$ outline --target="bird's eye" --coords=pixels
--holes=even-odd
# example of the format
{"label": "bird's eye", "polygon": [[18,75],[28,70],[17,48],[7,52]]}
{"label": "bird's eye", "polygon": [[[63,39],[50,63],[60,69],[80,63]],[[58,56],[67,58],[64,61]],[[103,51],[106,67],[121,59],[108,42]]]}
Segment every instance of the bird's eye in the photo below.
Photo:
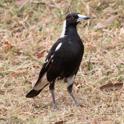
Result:
{"label": "bird's eye", "polygon": [[68,19],[72,18],[71,14],[70,16],[69,14]]}
{"label": "bird's eye", "polygon": [[78,16],[77,15],[73,15],[72,17],[73,19],[77,19]]}

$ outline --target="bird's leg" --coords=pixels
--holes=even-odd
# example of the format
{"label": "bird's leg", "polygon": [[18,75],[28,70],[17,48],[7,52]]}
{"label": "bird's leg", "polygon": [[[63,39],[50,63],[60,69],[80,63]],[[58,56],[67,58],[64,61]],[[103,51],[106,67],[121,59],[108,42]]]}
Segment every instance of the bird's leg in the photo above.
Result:
{"label": "bird's leg", "polygon": [[79,106],[79,104],[75,98],[72,92],[72,90],[73,84],[67,87],[68,92],[70,95],[76,106]]}
{"label": "bird's leg", "polygon": [[55,81],[52,81],[49,86],[50,92],[51,92],[52,100],[53,108],[56,109],[57,109],[56,102],[55,103],[55,98],[54,89]]}
{"label": "bird's leg", "polygon": [[79,106],[79,104],[75,98],[72,92],[73,84],[73,80],[74,78],[73,77],[69,77],[68,79],[67,77],[67,82],[68,84],[67,89],[69,94],[74,102],[76,106]]}

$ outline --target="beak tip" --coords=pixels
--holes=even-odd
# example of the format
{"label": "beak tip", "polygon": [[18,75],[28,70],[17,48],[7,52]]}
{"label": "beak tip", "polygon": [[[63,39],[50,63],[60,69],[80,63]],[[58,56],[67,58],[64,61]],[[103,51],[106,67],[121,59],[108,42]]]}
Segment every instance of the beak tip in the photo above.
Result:
{"label": "beak tip", "polygon": [[88,16],[84,19],[86,20],[91,19],[95,19],[97,17]]}
{"label": "beak tip", "polygon": [[91,19],[91,18],[92,17],[88,16],[87,15],[86,20]]}

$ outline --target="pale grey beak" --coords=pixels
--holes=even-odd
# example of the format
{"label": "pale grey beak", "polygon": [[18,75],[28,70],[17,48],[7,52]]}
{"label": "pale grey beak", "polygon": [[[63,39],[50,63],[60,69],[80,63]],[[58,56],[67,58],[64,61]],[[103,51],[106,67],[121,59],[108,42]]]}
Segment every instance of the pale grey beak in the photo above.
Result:
{"label": "pale grey beak", "polygon": [[78,17],[77,22],[79,22],[83,20],[87,20],[92,18],[91,17],[78,14]]}

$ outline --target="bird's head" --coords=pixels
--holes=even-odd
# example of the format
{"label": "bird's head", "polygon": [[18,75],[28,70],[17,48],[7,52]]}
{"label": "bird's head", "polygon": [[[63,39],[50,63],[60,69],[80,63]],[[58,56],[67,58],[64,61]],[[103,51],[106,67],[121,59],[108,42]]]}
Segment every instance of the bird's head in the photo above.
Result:
{"label": "bird's head", "polygon": [[78,13],[71,13],[67,15],[65,20],[63,24],[63,31],[62,29],[61,37],[62,37],[68,32],[66,32],[68,27],[76,27],[79,22],[83,20],[87,20],[92,18],[91,17],[82,15]]}
{"label": "bird's head", "polygon": [[77,25],[80,21],[85,20],[87,20],[91,18],[92,17],[82,15],[78,13],[71,13],[67,15],[66,18],[66,25]]}

